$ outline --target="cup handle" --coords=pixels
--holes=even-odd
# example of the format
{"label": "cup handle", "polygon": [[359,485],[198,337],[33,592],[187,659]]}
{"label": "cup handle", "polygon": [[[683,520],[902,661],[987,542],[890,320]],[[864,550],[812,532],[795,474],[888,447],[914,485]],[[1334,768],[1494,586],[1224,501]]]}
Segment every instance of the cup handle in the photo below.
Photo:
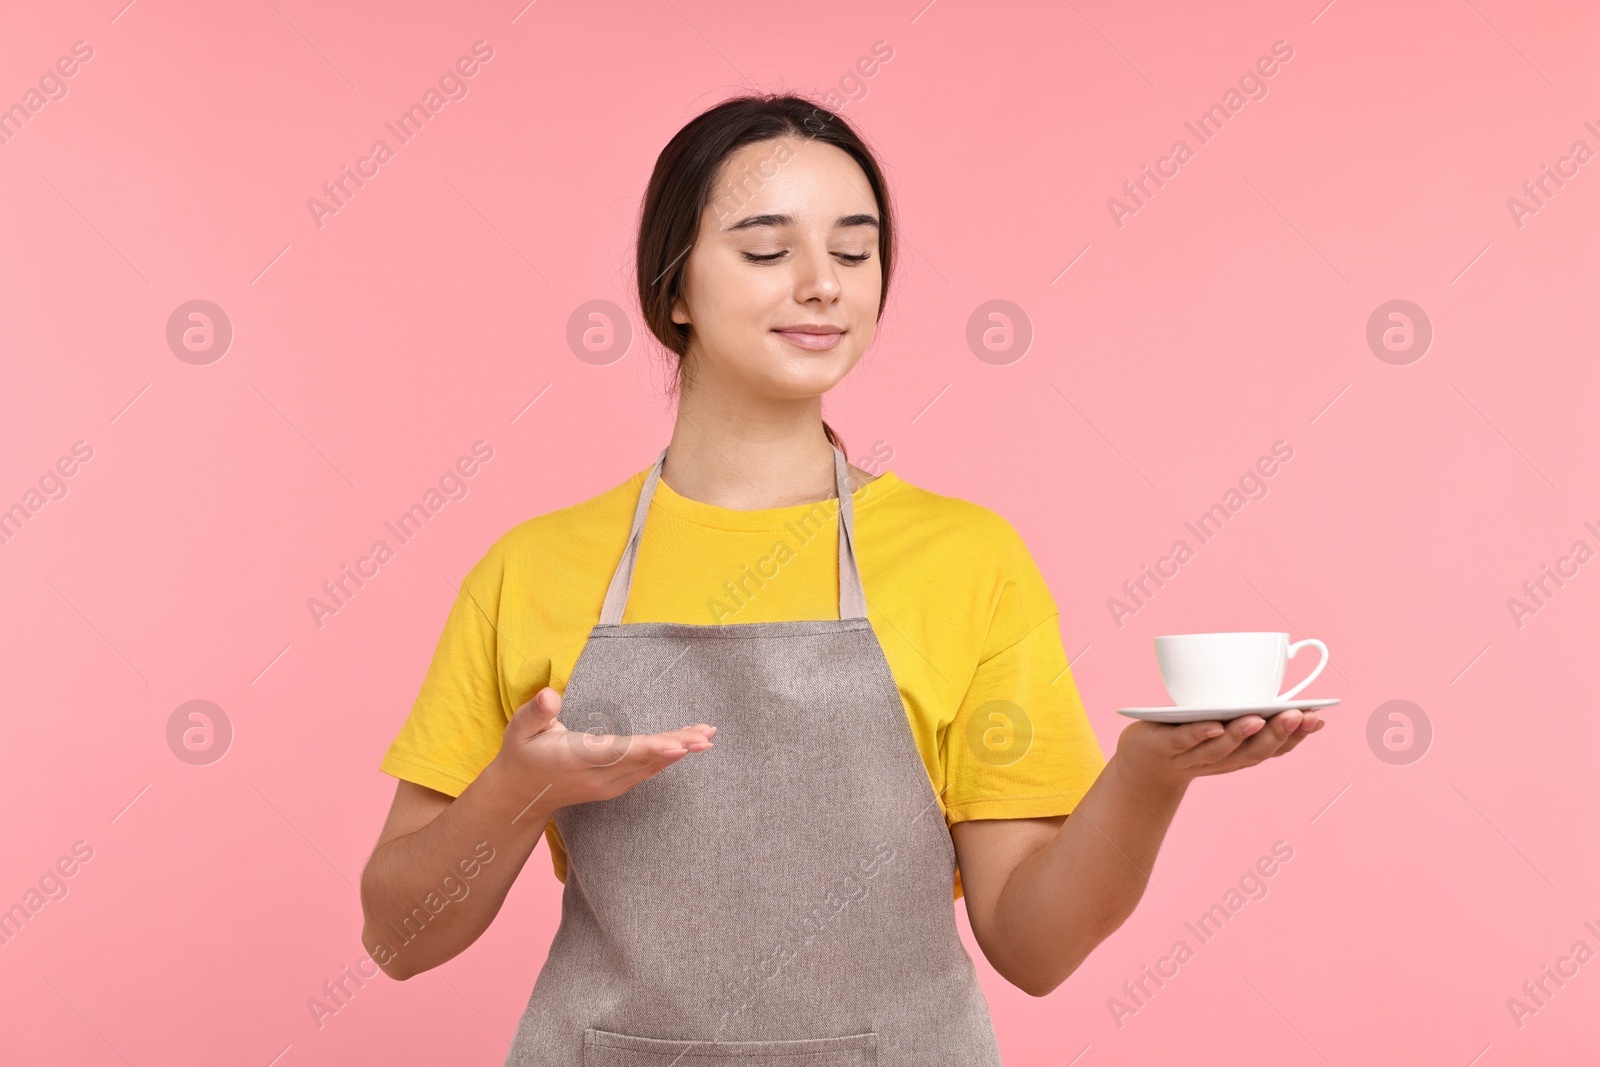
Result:
{"label": "cup handle", "polygon": [[1306,639],[1290,644],[1287,649],[1287,658],[1292,659],[1298,651],[1309,646],[1318,650],[1321,655],[1320,661],[1310,674],[1299,683],[1277,697],[1277,702],[1291,699],[1308,686],[1324,670],[1328,662],[1328,649],[1322,641],[1315,639]]}

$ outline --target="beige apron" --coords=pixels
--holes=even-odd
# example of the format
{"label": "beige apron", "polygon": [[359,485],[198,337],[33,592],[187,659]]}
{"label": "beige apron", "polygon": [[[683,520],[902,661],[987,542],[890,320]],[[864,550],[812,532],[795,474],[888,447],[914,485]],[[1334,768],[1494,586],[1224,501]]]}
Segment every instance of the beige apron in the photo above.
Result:
{"label": "beige apron", "polygon": [[892,674],[869,620],[854,548],[853,506],[845,457],[833,450],[839,507],[839,619],[716,625],[621,622],[647,514],[666,454],[664,449],[643,484],[627,546],[563,695],[560,719],[570,730],[600,734],[650,734],[701,721],[718,726],[714,747],[685,757],[616,798],[561,808],[552,816],[569,853],[561,920],[506,1059],[506,1067],[777,1067],[926,1067],[932,1063],[984,1067],[1000,1064],[989,1011],[958,933],[953,903],[954,848]]}

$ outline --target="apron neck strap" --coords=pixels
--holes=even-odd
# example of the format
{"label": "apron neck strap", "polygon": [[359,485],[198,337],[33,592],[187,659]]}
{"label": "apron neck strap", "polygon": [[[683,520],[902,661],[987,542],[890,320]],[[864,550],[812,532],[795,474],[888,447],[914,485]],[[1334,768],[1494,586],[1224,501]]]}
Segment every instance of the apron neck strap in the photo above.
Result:
{"label": "apron neck strap", "polygon": [[[835,479],[839,513],[839,619],[865,618],[867,614],[863,587],[854,548],[854,507],[850,490],[848,465],[842,452],[833,445]],[[601,625],[620,624],[630,590],[644,525],[667,453],[664,448],[644,481],[635,512],[628,542],[609,585],[599,621]]]}

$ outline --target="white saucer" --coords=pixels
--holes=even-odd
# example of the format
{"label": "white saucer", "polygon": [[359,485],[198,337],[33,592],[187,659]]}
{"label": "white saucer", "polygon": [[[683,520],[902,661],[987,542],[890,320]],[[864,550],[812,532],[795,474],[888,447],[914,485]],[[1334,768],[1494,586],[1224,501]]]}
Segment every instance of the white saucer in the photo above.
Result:
{"label": "white saucer", "polygon": [[1333,706],[1340,702],[1337,698],[1301,699],[1250,704],[1147,707],[1117,709],[1118,714],[1147,721],[1172,724],[1202,721],[1226,721],[1248,714],[1259,714],[1265,717],[1287,710],[1313,710]]}

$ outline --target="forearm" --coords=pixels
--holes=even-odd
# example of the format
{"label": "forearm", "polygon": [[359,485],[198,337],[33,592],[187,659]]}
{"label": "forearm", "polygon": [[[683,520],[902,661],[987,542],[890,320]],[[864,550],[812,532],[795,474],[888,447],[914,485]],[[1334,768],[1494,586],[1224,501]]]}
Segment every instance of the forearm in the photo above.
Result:
{"label": "forearm", "polygon": [[497,763],[492,765],[426,827],[389,842],[373,853],[363,873],[360,890],[364,919],[362,942],[384,973],[400,981],[444,963],[471,945],[493,921],[515,879],[536,847],[553,811],[530,796],[522,796]]}
{"label": "forearm", "polygon": [[1044,996],[1068,977],[1097,945],[1122,925],[1142,897],[1164,836],[1187,788],[1187,782],[1159,785],[1138,780],[1115,755],[1079,804],[1048,843],[1023,860],[1010,876],[996,904],[992,934],[986,941],[985,952],[1009,981],[1035,996]]}

